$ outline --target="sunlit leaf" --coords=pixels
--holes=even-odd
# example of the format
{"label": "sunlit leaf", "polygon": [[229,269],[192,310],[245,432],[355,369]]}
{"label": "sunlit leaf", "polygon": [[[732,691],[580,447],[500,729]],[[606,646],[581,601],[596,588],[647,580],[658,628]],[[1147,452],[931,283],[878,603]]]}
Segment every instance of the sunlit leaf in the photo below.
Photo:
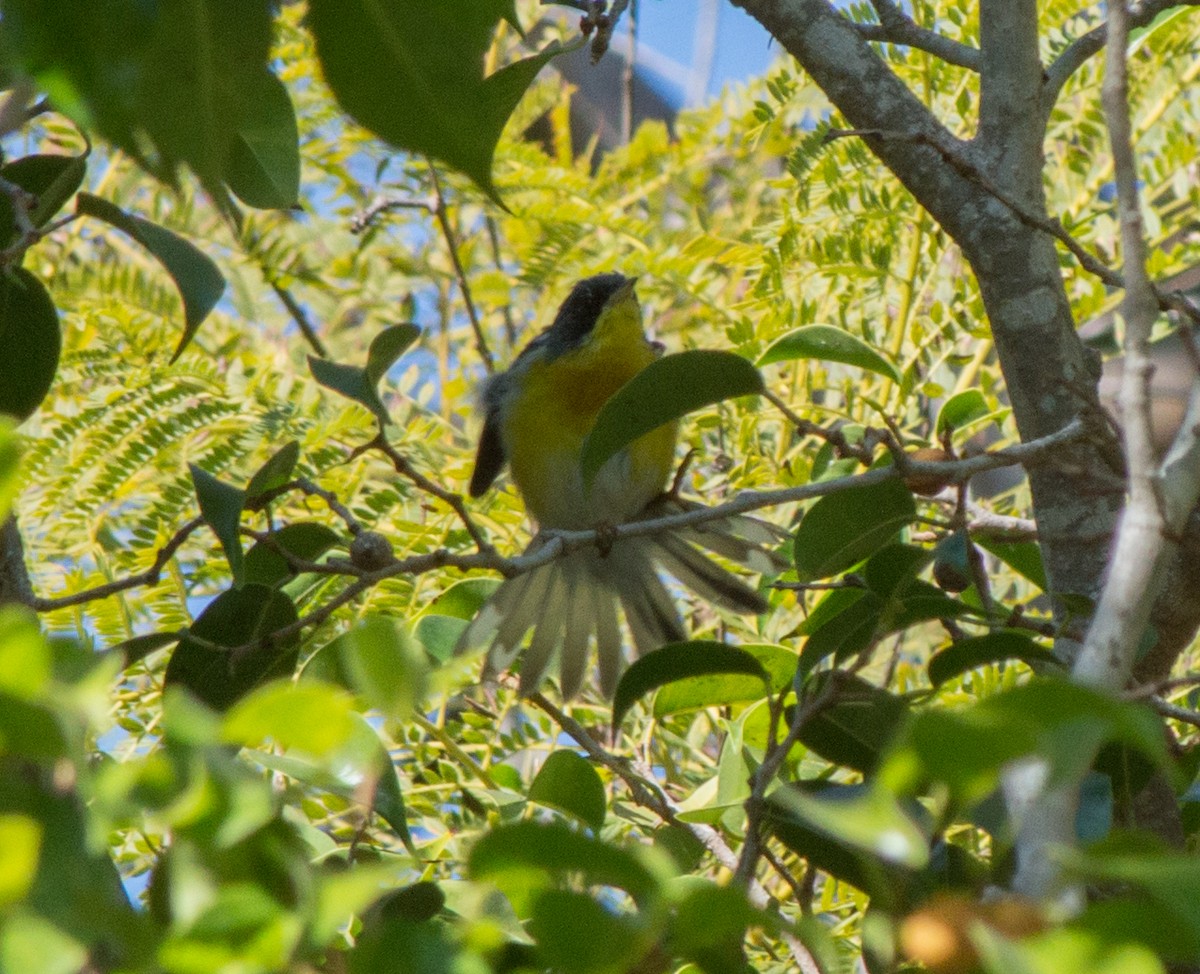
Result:
{"label": "sunlit leaf", "polygon": [[827,325],[814,324],[794,329],[774,341],[762,354],[756,364],[762,366],[795,359],[812,359],[837,362],[862,368],[882,375],[897,383],[901,381],[898,368],[861,339],[842,329]]}

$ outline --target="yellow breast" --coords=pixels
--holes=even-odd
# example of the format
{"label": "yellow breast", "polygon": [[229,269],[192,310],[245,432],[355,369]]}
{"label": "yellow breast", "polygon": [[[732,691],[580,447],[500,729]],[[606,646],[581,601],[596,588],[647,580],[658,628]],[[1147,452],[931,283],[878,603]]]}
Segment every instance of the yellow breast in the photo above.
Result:
{"label": "yellow breast", "polygon": [[634,299],[608,311],[582,346],[553,358],[535,357],[521,369],[501,429],[514,480],[524,496],[527,508],[543,528],[590,528],[602,523],[620,523],[636,515],[664,489],[673,464],[678,425],[671,423],[640,438],[604,465],[589,491],[584,490],[580,467],[581,447],[602,406],[623,384],[658,356],[643,335],[638,304]]}

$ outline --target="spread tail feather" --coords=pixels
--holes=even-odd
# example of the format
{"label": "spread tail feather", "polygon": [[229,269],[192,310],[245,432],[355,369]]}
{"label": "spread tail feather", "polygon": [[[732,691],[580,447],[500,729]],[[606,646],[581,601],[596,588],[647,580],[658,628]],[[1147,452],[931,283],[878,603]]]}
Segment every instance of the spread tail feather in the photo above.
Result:
{"label": "spread tail feather", "polygon": [[[767,609],[765,598],[709,556],[708,552],[762,574],[778,573],[788,562],[770,548],[789,537],[782,529],[747,516],[729,515],[692,527],[651,536],[619,539],[604,556],[595,548],[580,549],[502,583],[461,636],[457,651],[490,643],[486,672],[493,675],[507,669],[518,657],[527,632],[534,630],[520,668],[519,691],[523,695],[535,692],[558,655],[561,690],[566,699],[575,696],[583,685],[591,641],[596,640],[600,691],[611,698],[624,666],[623,645],[617,607],[619,602],[637,656],[688,637],[674,599],[660,576],[660,569],[710,603],[732,611],[757,614]],[[648,518],[696,509],[701,506],[674,498],[662,498],[645,509]]]}

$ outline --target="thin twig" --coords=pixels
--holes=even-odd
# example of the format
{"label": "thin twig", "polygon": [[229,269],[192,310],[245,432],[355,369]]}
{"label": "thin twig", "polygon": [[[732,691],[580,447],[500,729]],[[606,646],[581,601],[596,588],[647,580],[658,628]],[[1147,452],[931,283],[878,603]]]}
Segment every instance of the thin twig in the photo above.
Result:
{"label": "thin twig", "polygon": [[[826,141],[847,137],[873,137],[906,141],[931,147],[962,176],[974,182],[1010,210],[1021,222],[1050,236],[1064,245],[1084,269],[1115,290],[1127,287],[1123,275],[1107,265],[1075,239],[1058,219],[1032,211],[1012,195],[1000,187],[983,171],[943,139],[921,132],[901,132],[876,129],[830,129],[825,136]],[[1163,292],[1151,283],[1151,290],[1160,310],[1180,313],[1194,325],[1200,325],[1200,310],[1176,292]]]}
{"label": "thin twig", "polygon": [[761,828],[766,791],[774,779],[787,756],[798,741],[808,723],[834,701],[838,685],[838,674],[834,671],[815,694],[795,707],[787,734],[782,741],[769,747],[763,761],[751,778],[751,793],[745,804],[747,818],[744,842],[735,873],[735,879],[742,884],[751,883],[762,848]]}
{"label": "thin twig", "polygon": [[1157,696],[1153,696],[1148,699],[1150,704],[1160,715],[1200,728],[1200,712],[1182,707],[1171,703]]}
{"label": "thin twig", "polygon": [[976,48],[953,40],[933,30],[919,26],[910,16],[891,0],[870,0],[880,20],[880,24],[855,23],[855,28],[864,39],[879,42],[887,42],[922,50],[946,62],[976,72],[980,70],[981,52]]}
{"label": "thin twig", "polygon": [[449,253],[471,326],[475,337],[476,349],[488,372],[495,372],[495,363],[484,334],[481,322],[473,300],[468,280],[458,250],[457,240],[448,216],[446,200],[436,168],[431,163],[429,167],[435,194],[435,207],[433,211],[443,235]]}
{"label": "thin twig", "polygon": [[[493,262],[497,270],[504,274],[504,267],[499,232],[495,219],[489,214],[484,219],[491,247]],[[505,337],[509,348],[513,347],[517,340],[517,331],[511,308],[511,302],[505,301],[501,308],[505,331]]]}
{"label": "thin twig", "polygon": [[849,442],[842,431],[836,428],[828,429],[816,423],[799,416],[783,399],[768,389],[764,389],[762,395],[778,409],[780,410],[801,436],[812,435],[830,444],[840,458],[854,458],[867,465],[873,462],[875,444],[887,438],[881,436],[878,431],[866,430],[863,441],[857,445]]}
{"label": "thin twig", "polygon": [[494,551],[486,535],[471,516],[461,495],[443,488],[417,470],[413,464],[388,441],[381,431],[374,440],[356,452],[360,452],[365,449],[375,449],[384,454],[391,462],[397,473],[411,481],[418,489],[440,500],[451,508],[461,521],[480,552],[490,552]]}
{"label": "thin twig", "polygon": [[437,197],[425,200],[402,197],[380,195],[375,197],[366,208],[352,216],[350,226],[351,233],[356,235],[365,232],[381,215],[396,209],[418,209],[433,214],[437,212]]}
{"label": "thin twig", "polygon": [[[1106,45],[1108,34],[1107,24],[1102,24],[1071,42],[1046,69],[1043,94],[1043,101],[1049,111],[1069,78],[1088,60]],[[1200,0],[1144,0],[1129,7],[1128,17],[1129,27],[1134,29],[1147,25],[1162,12],[1173,7],[1200,5]]]}
{"label": "thin twig", "polygon": [[269,269],[263,264],[262,269],[270,287],[279,299],[306,341],[318,356],[322,358],[328,358],[328,351],[317,333],[316,328],[309,319],[303,308],[287,288],[270,278]]}
{"label": "thin twig", "polygon": [[628,52],[622,73],[621,128],[621,143],[628,145],[632,138],[633,129],[637,42],[638,14],[638,0],[632,0],[628,9]]}
{"label": "thin twig", "polygon": [[143,572],[65,596],[53,598],[33,597],[30,606],[35,612],[49,612],[101,599],[137,587],[155,585],[158,581],[163,569],[191,534],[205,523],[202,518],[196,517],[180,527],[157,553],[150,567]]}

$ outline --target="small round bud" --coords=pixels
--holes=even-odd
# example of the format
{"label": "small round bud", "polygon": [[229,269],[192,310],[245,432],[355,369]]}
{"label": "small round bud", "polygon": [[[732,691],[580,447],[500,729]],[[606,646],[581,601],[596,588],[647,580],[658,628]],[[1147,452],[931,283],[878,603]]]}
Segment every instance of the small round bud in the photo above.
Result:
{"label": "small round bud", "polygon": [[362,531],[354,538],[350,547],[350,560],[355,567],[365,571],[374,571],[386,567],[394,560],[391,542],[382,534],[371,531]]}
{"label": "small round bud", "polygon": [[[934,496],[951,483],[951,478],[927,474],[912,474],[904,478],[905,486],[914,493],[926,496]],[[909,460],[919,462],[946,462],[954,459],[946,450],[939,448],[920,448],[907,453]]]}

